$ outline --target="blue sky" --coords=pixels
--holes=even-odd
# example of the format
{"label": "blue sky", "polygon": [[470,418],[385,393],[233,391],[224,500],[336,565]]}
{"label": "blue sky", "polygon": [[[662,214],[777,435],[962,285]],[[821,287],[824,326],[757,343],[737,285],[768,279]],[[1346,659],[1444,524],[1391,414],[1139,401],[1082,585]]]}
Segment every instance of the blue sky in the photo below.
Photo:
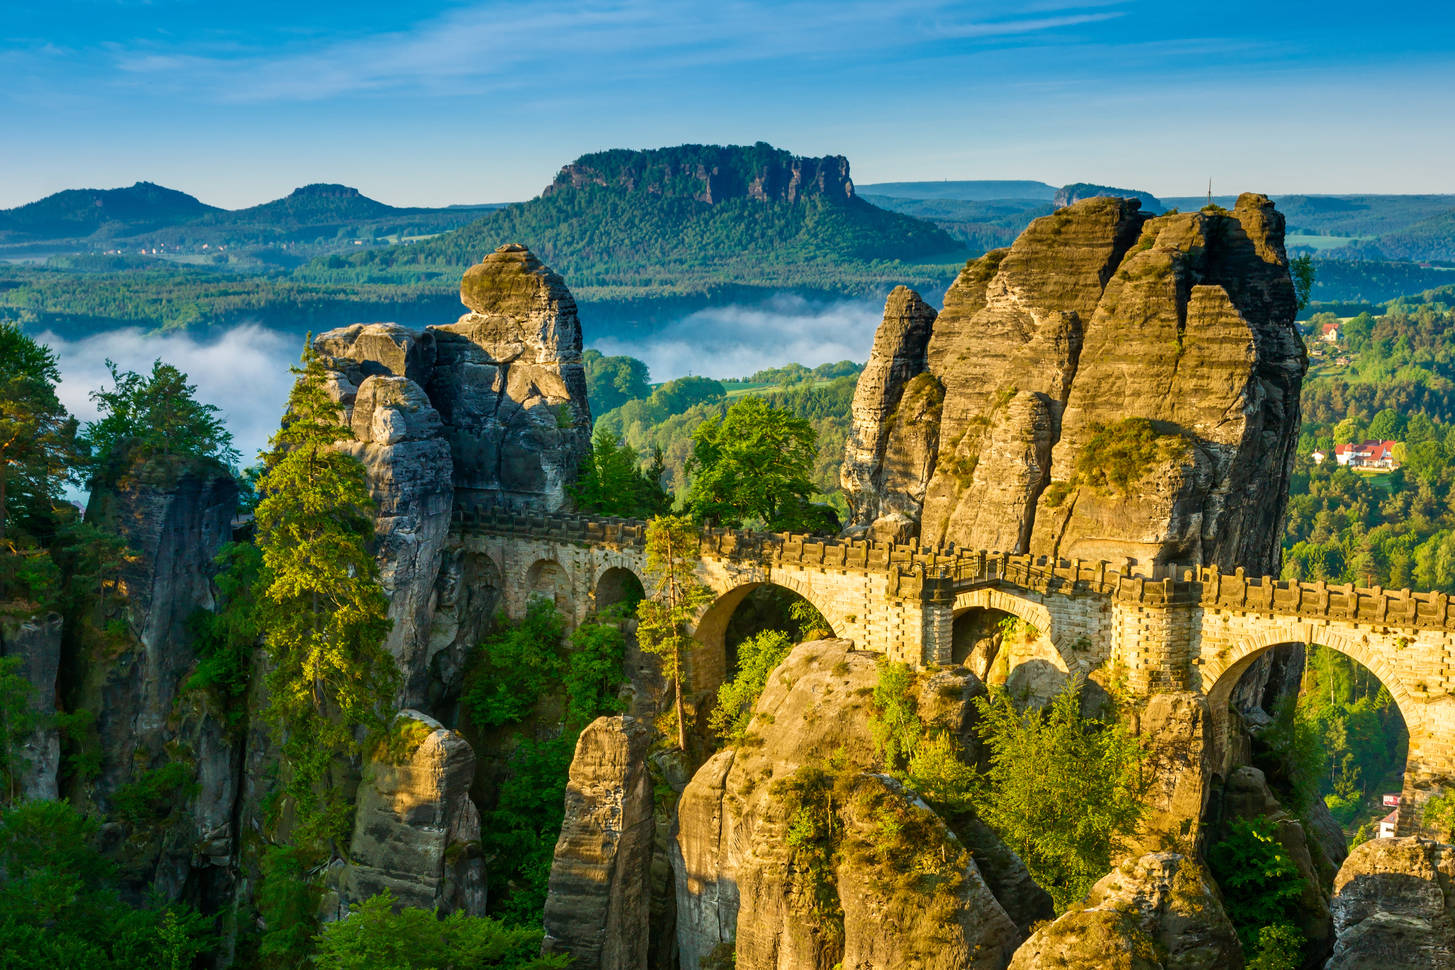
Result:
{"label": "blue sky", "polygon": [[13,206],[69,186],[109,187],[147,178],[231,208],[266,201],[310,181],[344,181],[387,203],[428,205],[528,198],[576,155],[601,148],[766,141],[802,154],[845,153],[857,182],[955,178],[1023,178],[1110,183],[1170,195],[1222,192],[1455,192],[1455,8],[1437,3],[1070,2],[1066,0],[964,3],[872,0],[688,3],[669,0],[415,3],[352,1],[226,3],[204,0],[6,0],[0,46],[0,206]]}

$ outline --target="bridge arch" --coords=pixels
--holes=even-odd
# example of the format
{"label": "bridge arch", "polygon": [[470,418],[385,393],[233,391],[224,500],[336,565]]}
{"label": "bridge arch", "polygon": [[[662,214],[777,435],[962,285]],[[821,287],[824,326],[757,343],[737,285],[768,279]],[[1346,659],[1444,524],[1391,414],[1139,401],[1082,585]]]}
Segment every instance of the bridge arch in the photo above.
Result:
{"label": "bridge arch", "polygon": [[[981,588],[960,593],[955,597],[952,633],[951,662],[966,664],[987,683],[1004,684],[1010,691],[1036,703],[1049,702],[1074,673],[1086,673],[1087,663],[1074,652],[1047,604],[995,588]],[[1006,644],[993,629],[996,615],[1014,617],[1035,630],[1038,637],[1013,644]],[[985,646],[993,640],[995,644],[987,651]]]}
{"label": "bridge arch", "polygon": [[1387,690],[1403,724],[1407,744],[1403,764],[1399,765],[1403,779],[1399,834],[1409,834],[1416,824],[1417,807],[1426,793],[1415,793],[1419,773],[1430,752],[1425,746],[1429,733],[1422,728],[1423,705],[1413,696],[1395,666],[1397,661],[1392,634],[1350,634],[1323,626],[1311,626],[1294,621],[1278,620],[1237,639],[1212,658],[1203,658],[1202,687],[1207,697],[1211,724],[1212,765],[1215,773],[1221,773],[1227,765],[1232,741],[1230,709],[1234,691],[1251,667],[1274,648],[1286,645],[1316,645],[1346,657],[1361,666]]}
{"label": "bridge arch", "polygon": [[629,567],[618,565],[607,565],[600,570],[592,586],[592,600],[594,609],[598,612],[623,604],[633,606],[646,596],[643,579]]}
{"label": "bridge arch", "polygon": [[562,615],[568,617],[574,616],[570,576],[563,565],[556,560],[543,558],[535,561],[526,572],[525,587],[527,600],[539,597],[551,600]]}
{"label": "bridge arch", "polygon": [[689,682],[694,693],[714,691],[728,676],[727,636],[728,625],[735,611],[753,591],[766,586],[775,586],[796,594],[816,609],[829,625],[833,634],[837,635],[848,628],[846,619],[821,601],[813,589],[793,576],[774,576],[770,578],[739,583],[721,592],[703,610],[694,626],[693,635],[698,644],[689,676]]}

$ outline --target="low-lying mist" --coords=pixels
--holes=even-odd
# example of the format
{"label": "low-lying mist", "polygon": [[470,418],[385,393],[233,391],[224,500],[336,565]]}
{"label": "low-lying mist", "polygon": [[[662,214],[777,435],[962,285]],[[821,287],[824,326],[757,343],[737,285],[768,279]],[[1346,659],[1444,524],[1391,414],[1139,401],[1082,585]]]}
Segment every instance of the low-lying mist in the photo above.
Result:
{"label": "low-lying mist", "polygon": [[[105,363],[109,358],[122,369],[146,373],[157,358],[181,368],[197,388],[198,399],[220,408],[245,465],[252,464],[278,425],[292,380],[289,368],[299,359],[301,337],[249,322],[219,334],[200,337],[181,332],[160,334],[129,327],[71,341],[46,331],[38,337],[58,355],[63,380],[58,393],[71,412],[84,422],[98,416],[90,393],[112,382]],[[586,343],[609,355],[627,354],[648,363],[653,381],[661,382],[690,374],[722,378],[747,376],[761,369],[796,362],[812,367],[829,361],[866,359],[879,318],[879,307],[867,301],[815,302],[796,295],[784,294],[751,305],[731,304],[695,311],[653,332],[628,339],[613,337],[591,339],[589,312],[584,322]]]}
{"label": "low-lying mist", "polygon": [[586,344],[608,355],[627,355],[647,362],[654,383],[691,375],[719,378],[744,377],[762,369],[796,362],[809,367],[841,360],[867,360],[882,310],[880,305],[867,301],[819,302],[786,292],[752,305],[730,304],[696,311],[649,334],[627,338],[607,337],[591,339],[589,319],[584,320]]}
{"label": "low-lying mist", "polygon": [[135,328],[111,331],[71,342],[46,331],[38,337],[58,356],[62,377],[58,393],[66,407],[82,421],[93,420],[98,414],[90,393],[112,382],[105,360],[111,359],[121,369],[147,373],[158,358],[181,369],[196,386],[198,400],[219,407],[245,465],[252,465],[278,425],[292,380],[289,367],[299,359],[302,341],[297,337],[249,322],[204,340],[185,333],[156,334]]}

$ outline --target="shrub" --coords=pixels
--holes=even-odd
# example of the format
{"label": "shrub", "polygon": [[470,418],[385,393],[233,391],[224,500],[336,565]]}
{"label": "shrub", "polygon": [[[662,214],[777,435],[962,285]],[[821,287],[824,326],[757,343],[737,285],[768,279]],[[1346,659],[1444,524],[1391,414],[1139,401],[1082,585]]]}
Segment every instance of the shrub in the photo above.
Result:
{"label": "shrub", "polygon": [[329,925],[315,938],[317,949],[312,964],[322,970],[554,970],[570,965],[568,955],[540,956],[542,933],[538,928],[513,927],[487,917],[474,917],[458,911],[441,920],[437,912],[409,907],[395,912],[393,895],[387,892],[365,900],[344,919]]}
{"label": "shrub", "polygon": [[1150,420],[1139,418],[1129,418],[1112,424],[1097,427],[1075,460],[1075,483],[1125,495],[1133,484],[1149,471],[1153,465],[1179,460],[1188,454],[1190,444],[1181,434],[1161,434]]}
{"label": "shrub", "polygon": [[770,675],[792,648],[792,644],[786,635],[776,630],[767,630],[745,640],[738,647],[738,670],[734,677],[719,688],[717,703],[709,717],[709,726],[724,744],[739,744],[745,737],[755,704],[762,693]]}
{"label": "shrub", "polygon": [[879,666],[877,680],[873,690],[871,728],[877,753],[891,772],[899,772],[906,768],[923,734],[923,725],[917,714],[917,704],[913,694],[913,673],[907,664],[882,660]]}
{"label": "shrub", "polygon": [[1274,824],[1267,817],[1252,820],[1234,819],[1226,835],[1208,851],[1208,860],[1214,876],[1223,892],[1226,912],[1238,933],[1246,951],[1252,952],[1257,948],[1261,931],[1276,924],[1291,923],[1296,915],[1295,906],[1303,891],[1302,875],[1276,836]]}
{"label": "shrub", "polygon": [[476,727],[490,728],[520,721],[529,714],[545,689],[556,682],[560,674],[564,628],[562,619],[551,601],[538,597],[529,604],[526,615],[519,623],[510,623],[501,615],[496,617],[496,630],[484,639],[477,649],[467,669],[461,702]]}

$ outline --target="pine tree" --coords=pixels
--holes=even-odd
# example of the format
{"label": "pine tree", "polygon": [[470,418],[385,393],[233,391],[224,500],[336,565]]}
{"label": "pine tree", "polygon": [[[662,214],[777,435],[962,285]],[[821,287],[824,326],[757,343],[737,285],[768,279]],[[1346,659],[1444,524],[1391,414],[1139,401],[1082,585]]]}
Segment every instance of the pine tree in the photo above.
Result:
{"label": "pine tree", "polygon": [[48,515],[51,505],[59,500],[59,491],[74,460],[75,420],[69,416],[55,393],[60,376],[56,359],[49,349],[26,336],[15,323],[0,323],[0,545],[11,538],[13,519]]}
{"label": "pine tree", "polygon": [[695,579],[695,569],[700,559],[699,535],[691,520],[680,516],[659,516],[649,521],[646,532],[646,552],[648,579],[647,597],[638,604],[638,642],[642,649],[663,659],[674,688],[678,748],[687,749],[687,731],[685,711],[684,657],[694,644],[689,630],[699,612],[712,598],[712,592]]}
{"label": "pine tree", "polygon": [[337,759],[359,755],[359,729],[377,730],[383,726],[381,706],[391,701],[400,673],[382,643],[390,627],[376,563],[370,551],[375,506],[367,487],[362,463],[336,446],[351,437],[325,387],[325,369],[309,344],[305,350],[281,429],[274,437],[259,488],[262,497],[256,509],[257,541],[262,557],[257,600],[269,666],[267,716],[283,737],[283,754],[292,779],[284,786],[299,819],[298,842],[318,844],[340,837],[347,821],[340,798],[325,782]]}

